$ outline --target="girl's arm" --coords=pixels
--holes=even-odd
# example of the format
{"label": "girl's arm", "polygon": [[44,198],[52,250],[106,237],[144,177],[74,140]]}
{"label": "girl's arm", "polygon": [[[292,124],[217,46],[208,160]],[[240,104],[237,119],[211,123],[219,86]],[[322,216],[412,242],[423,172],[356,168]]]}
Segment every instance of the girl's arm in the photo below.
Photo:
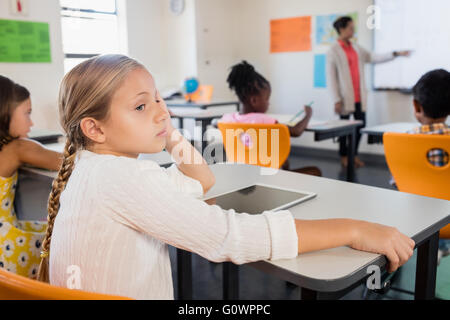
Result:
{"label": "girl's arm", "polygon": [[306,115],[304,119],[294,126],[293,127],[289,126],[288,126],[291,137],[299,137],[304,131],[306,129],[310,119],[311,119],[312,113],[312,108],[309,106],[305,106],[305,111]]}
{"label": "girl's arm", "polygon": [[215,183],[215,179],[214,175],[208,166],[208,165],[200,153],[182,136],[180,132],[173,127],[169,118],[168,133],[166,143],[166,149],[171,155],[177,164],[178,169],[187,176],[197,180],[201,183],[205,194]]}
{"label": "girl's arm", "polygon": [[47,149],[42,145],[38,142],[33,140],[27,139],[19,139],[17,146],[17,153],[19,160],[20,165],[28,164],[36,167],[50,170],[54,171],[58,171],[62,163],[63,155],[60,153]]}
{"label": "girl's arm", "polygon": [[349,246],[355,249],[365,251],[372,252],[385,255],[389,261],[389,272],[395,271],[398,267],[402,265],[412,256],[415,245],[414,241],[394,228],[378,224],[355,220],[345,219],[331,219],[327,220],[295,220],[296,229],[298,237],[298,251],[301,253],[343,246]]}

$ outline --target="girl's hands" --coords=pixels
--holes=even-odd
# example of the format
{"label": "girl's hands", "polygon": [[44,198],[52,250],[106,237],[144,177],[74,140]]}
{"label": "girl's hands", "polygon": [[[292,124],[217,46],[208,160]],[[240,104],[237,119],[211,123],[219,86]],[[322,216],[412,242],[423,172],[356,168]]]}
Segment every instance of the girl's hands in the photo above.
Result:
{"label": "girl's hands", "polygon": [[305,105],[304,107],[305,113],[307,118],[311,118],[313,110],[312,112],[312,110],[311,106]]}
{"label": "girl's hands", "polygon": [[412,239],[401,233],[395,228],[390,227],[378,224],[361,221],[356,221],[355,232],[352,242],[350,246],[354,249],[386,255],[389,261],[388,273],[391,273],[408,261],[413,254],[415,243]]}
{"label": "girl's hands", "polygon": [[307,127],[308,123],[312,116],[312,108],[309,106],[305,105],[304,107],[305,115],[304,119],[292,127],[288,126],[291,137],[299,137],[304,131]]}
{"label": "girl's hands", "polygon": [[335,108],[334,109],[336,114],[340,115],[342,113],[343,109],[343,104],[341,100],[340,102],[336,102],[335,104]]}

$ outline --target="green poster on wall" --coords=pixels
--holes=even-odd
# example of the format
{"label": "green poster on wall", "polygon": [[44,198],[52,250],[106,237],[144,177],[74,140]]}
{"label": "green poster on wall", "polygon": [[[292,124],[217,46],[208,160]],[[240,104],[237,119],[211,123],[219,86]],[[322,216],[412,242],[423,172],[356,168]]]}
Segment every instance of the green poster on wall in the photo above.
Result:
{"label": "green poster on wall", "polygon": [[34,22],[0,19],[0,62],[51,62],[49,24],[47,23]]}

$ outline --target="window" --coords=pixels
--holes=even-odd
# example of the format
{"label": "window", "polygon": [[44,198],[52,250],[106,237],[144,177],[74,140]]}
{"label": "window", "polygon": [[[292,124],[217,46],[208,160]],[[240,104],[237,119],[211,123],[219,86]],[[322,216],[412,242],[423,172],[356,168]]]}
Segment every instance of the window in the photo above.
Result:
{"label": "window", "polygon": [[69,71],[76,65],[87,59],[100,54],[111,53],[121,53],[119,34],[119,24],[117,12],[116,0],[60,0],[62,20],[62,33],[63,51],[65,55],[64,66],[65,74]]}

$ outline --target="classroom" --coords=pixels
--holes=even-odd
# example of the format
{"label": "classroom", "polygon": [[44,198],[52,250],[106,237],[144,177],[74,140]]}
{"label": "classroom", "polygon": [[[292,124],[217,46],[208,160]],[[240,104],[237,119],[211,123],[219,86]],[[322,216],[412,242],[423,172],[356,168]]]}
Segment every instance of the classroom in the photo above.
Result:
{"label": "classroom", "polygon": [[[173,306],[173,314],[209,309],[195,301],[218,301],[222,310],[235,310],[234,315],[266,313],[273,305],[291,300],[419,300],[450,301],[450,48],[449,1],[441,0],[123,0],[0,0],[0,300],[160,300],[187,301]],[[232,308],[233,301],[254,300],[254,306]]]}

